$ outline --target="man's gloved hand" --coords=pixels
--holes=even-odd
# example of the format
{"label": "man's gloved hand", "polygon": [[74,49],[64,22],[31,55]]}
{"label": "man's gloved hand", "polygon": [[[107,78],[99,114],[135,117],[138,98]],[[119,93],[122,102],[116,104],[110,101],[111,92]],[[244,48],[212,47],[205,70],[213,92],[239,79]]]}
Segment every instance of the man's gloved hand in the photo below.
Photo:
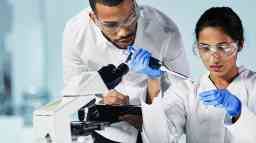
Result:
{"label": "man's gloved hand", "polygon": [[128,48],[129,54],[132,53],[131,59],[128,61],[128,65],[130,69],[138,73],[146,74],[149,78],[154,79],[161,77],[161,76],[163,73],[164,72],[159,69],[154,69],[149,66],[149,62],[151,55],[148,51],[142,48],[135,49],[134,47],[130,46]]}
{"label": "man's gloved hand", "polygon": [[103,80],[108,89],[112,89],[116,87],[121,81],[122,77],[120,74],[120,73],[117,72],[117,68],[112,64],[108,64],[110,65],[105,66],[98,70],[98,72]]}
{"label": "man's gloved hand", "polygon": [[219,89],[215,90],[212,90],[203,92],[199,94],[200,98],[201,101],[206,105],[212,105],[216,107],[221,107],[225,109],[228,115],[232,117],[236,117],[240,115],[241,111],[241,102],[238,97],[235,96],[231,94],[228,90],[224,89]]}

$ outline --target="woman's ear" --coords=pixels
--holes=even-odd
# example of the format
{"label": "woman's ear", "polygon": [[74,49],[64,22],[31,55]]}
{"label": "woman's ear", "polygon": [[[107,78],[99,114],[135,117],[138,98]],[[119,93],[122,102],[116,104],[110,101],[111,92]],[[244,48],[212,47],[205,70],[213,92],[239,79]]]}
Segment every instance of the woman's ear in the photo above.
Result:
{"label": "woman's ear", "polygon": [[240,52],[244,47],[244,41],[240,41],[242,42],[239,42],[238,46],[239,46],[238,52]]}

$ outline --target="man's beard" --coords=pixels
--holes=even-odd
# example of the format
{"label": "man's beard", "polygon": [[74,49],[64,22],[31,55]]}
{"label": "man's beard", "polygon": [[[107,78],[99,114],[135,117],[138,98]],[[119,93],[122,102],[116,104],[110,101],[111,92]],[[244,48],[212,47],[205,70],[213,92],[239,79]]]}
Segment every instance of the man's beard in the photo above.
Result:
{"label": "man's beard", "polygon": [[118,48],[121,49],[126,49],[129,44],[133,44],[135,40],[136,34],[136,30],[135,32],[133,31],[134,32],[129,32],[126,36],[120,37],[122,38],[111,40],[113,39],[111,39],[106,35],[102,32],[102,33],[107,40],[109,41]]}
{"label": "man's beard", "polygon": [[118,44],[118,48],[123,48],[121,49],[126,48],[127,48],[128,45],[133,43],[135,39],[135,34],[137,33],[133,32],[130,32],[132,33],[127,34],[127,36],[122,37],[119,39],[113,41],[113,44],[114,42],[117,46]]}

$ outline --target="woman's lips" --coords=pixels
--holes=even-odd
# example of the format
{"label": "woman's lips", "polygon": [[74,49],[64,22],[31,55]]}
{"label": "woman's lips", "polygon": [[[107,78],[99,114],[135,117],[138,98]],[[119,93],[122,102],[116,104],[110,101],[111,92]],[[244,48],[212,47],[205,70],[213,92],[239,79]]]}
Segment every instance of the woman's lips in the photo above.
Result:
{"label": "woman's lips", "polygon": [[210,69],[211,69],[216,72],[220,71],[223,66],[224,65],[210,65]]}

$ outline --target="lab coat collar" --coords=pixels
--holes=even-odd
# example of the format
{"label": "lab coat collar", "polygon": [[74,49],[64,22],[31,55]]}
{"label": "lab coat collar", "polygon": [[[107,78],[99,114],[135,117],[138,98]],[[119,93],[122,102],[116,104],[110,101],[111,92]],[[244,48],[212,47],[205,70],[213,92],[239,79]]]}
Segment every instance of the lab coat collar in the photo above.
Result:
{"label": "lab coat collar", "polygon": [[96,45],[100,45],[103,47],[101,48],[105,47],[104,48],[110,47],[114,49],[117,49],[115,45],[108,40],[103,34],[99,27],[94,23],[93,22],[93,27],[96,34],[96,41],[94,41],[98,44]]}
{"label": "lab coat collar", "polygon": [[[200,79],[199,91],[205,91],[217,89],[216,87],[209,77],[210,72],[208,71],[207,73],[203,75]],[[228,87],[229,89],[232,84],[233,83],[237,80],[239,80],[243,74],[244,70],[245,71],[247,70],[242,66],[240,67],[239,68],[239,75],[232,81]]]}
{"label": "lab coat collar", "polygon": [[149,25],[149,20],[147,20],[144,16],[143,11],[140,11],[140,16],[138,20],[137,27],[136,35],[135,39],[134,46],[138,47],[143,48],[141,47],[140,46],[140,42],[145,43],[145,41],[147,37],[145,34],[146,27]]}
{"label": "lab coat collar", "polygon": [[210,80],[209,76],[209,72],[207,72],[207,73],[203,75],[200,79],[199,84],[200,84],[199,87],[199,91],[205,91],[212,90],[216,89],[216,87],[212,81]]}

